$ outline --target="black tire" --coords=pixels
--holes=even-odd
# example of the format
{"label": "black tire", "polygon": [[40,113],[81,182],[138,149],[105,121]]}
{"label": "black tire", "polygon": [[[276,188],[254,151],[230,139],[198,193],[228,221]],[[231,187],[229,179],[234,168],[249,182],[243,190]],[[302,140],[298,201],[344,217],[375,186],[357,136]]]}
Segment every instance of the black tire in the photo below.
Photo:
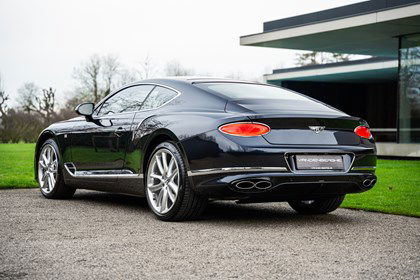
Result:
{"label": "black tire", "polygon": [[297,200],[288,202],[291,207],[297,212],[303,214],[325,214],[331,212],[335,210],[340,206],[344,199],[346,195],[342,195],[336,197],[306,201]]}
{"label": "black tire", "polygon": [[44,147],[48,145],[53,148],[56,154],[58,159],[57,176],[54,186],[50,192],[45,192],[41,186],[40,179],[38,177],[38,184],[41,192],[43,196],[49,199],[67,199],[72,197],[75,193],[76,189],[72,187],[66,186],[63,178],[62,165],[62,159],[57,143],[52,139],[47,139],[43,144],[38,152],[37,162],[36,167],[36,171],[38,174],[38,165],[40,154]]}
{"label": "black tire", "polygon": [[[207,204],[208,198],[198,195],[192,188],[189,181],[185,164],[181,152],[175,144],[175,143],[167,141],[160,144],[154,149],[149,158],[145,175],[145,192],[149,207],[158,219],[165,221],[180,221],[197,219],[203,212]],[[175,159],[178,165],[180,182],[177,196],[170,210],[166,213],[162,214],[155,210],[147,192],[147,179],[151,161],[157,152],[162,150],[163,148],[171,152]]]}

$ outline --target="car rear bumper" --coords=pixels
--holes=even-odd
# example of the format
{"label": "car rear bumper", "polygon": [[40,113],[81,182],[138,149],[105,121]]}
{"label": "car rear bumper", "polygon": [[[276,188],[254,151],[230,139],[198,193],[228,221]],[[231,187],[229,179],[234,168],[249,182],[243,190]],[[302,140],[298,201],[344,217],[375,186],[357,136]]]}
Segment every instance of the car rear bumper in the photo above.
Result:
{"label": "car rear bumper", "polygon": [[189,173],[189,177],[195,187],[197,192],[210,198],[240,199],[247,198],[258,198],[270,201],[281,201],[293,199],[312,199],[340,195],[350,193],[357,193],[366,191],[372,188],[375,184],[377,178],[373,172],[333,173],[305,174],[298,174],[290,172],[256,172],[238,173],[232,172],[228,173],[210,174],[206,173],[200,174]]}
{"label": "car rear bumper", "polygon": [[[330,196],[351,193],[363,192],[373,187],[376,181],[375,171],[376,165],[376,149],[373,140],[361,140],[359,145],[271,145],[261,137],[233,137],[221,135],[218,131],[212,131],[205,134],[182,141],[188,163],[188,173],[190,182],[197,192],[209,197],[222,198],[264,197],[276,200],[298,199],[299,198],[321,196]],[[342,155],[343,161],[343,170],[339,171],[327,170],[298,170],[294,163],[296,162],[296,155]],[[236,183],[243,181],[249,181],[255,185],[259,180],[267,182],[262,184],[270,187],[264,188],[237,189]],[[374,183],[363,184],[367,180]]]}

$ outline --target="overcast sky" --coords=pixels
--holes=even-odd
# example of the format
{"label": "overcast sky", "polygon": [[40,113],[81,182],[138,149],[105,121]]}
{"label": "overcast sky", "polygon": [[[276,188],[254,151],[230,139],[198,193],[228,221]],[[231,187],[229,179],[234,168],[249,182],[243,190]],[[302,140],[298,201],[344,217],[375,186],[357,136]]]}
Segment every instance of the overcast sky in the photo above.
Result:
{"label": "overcast sky", "polygon": [[198,73],[217,76],[239,73],[248,78],[258,77],[273,68],[293,66],[295,51],[267,48],[239,46],[239,36],[262,32],[263,22],[349,4],[362,1],[358,0],[304,0],[282,1],[278,0],[232,1],[223,0],[201,1],[184,0],[168,1],[152,0],[148,1],[120,0],[111,1],[67,0],[39,0],[35,1],[17,0],[0,0],[0,70],[3,87],[12,98],[16,98],[17,90],[24,82],[32,81],[41,87],[56,87],[59,98],[63,100],[65,93],[72,89],[74,82],[72,78],[72,69],[93,54],[116,54],[124,64],[134,68],[147,55],[162,69],[167,61],[176,60],[186,67],[195,69]]}

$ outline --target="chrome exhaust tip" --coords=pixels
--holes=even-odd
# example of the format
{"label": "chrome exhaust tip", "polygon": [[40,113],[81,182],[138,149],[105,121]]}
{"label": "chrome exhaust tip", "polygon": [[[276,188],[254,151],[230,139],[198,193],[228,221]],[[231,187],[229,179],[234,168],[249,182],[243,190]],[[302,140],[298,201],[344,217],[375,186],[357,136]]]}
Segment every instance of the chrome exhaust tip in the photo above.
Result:
{"label": "chrome exhaust tip", "polygon": [[243,190],[249,190],[253,188],[254,188],[254,183],[251,181],[241,181],[236,183],[235,184],[236,188]]}
{"label": "chrome exhaust tip", "polygon": [[363,181],[363,185],[364,187],[368,187],[372,184],[373,180],[367,179]]}
{"label": "chrome exhaust tip", "polygon": [[270,188],[272,185],[273,184],[269,181],[259,181],[255,183],[255,188],[262,190]]}
{"label": "chrome exhaust tip", "polygon": [[271,186],[272,188],[272,183],[268,180],[246,180],[242,181],[239,181],[233,184],[237,189],[244,190],[250,190],[254,189],[259,190],[265,190],[270,188]]}

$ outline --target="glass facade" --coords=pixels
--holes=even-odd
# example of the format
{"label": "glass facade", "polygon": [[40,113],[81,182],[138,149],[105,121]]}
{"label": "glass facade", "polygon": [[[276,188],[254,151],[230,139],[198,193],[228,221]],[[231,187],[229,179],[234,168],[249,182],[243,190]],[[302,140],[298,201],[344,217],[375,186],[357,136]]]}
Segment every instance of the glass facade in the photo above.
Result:
{"label": "glass facade", "polygon": [[400,64],[399,75],[399,118],[398,141],[401,143],[420,143],[420,34],[402,36],[400,39],[399,60]]}

